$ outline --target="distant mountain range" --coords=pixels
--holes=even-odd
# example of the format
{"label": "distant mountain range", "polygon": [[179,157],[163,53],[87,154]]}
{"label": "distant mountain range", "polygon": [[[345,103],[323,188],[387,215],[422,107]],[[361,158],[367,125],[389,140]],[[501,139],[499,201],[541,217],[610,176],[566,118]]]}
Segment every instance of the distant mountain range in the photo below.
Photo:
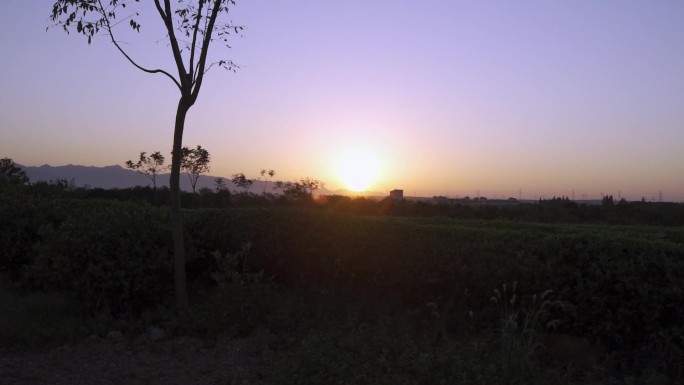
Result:
{"label": "distant mountain range", "polygon": [[[17,165],[24,170],[32,182],[43,181],[47,182],[62,179],[72,182],[78,187],[88,186],[92,188],[102,188],[106,189],[119,188],[129,188],[137,186],[152,186],[151,180],[145,176],[136,172],[117,165],[101,167],[74,165],[58,166],[43,165],[38,167]],[[263,193],[265,185],[266,192],[274,192],[274,182],[268,181],[255,181],[250,191],[254,193]],[[215,188],[215,176],[200,176],[196,186],[197,190],[204,188]],[[316,192],[327,196],[333,194],[354,196],[359,194],[345,190],[334,190],[323,189]],[[169,186],[169,173],[156,175],[156,183],[158,187]],[[189,179],[184,172],[181,176],[181,190],[192,191]],[[225,181],[226,186],[231,192],[238,189],[228,178],[222,177]],[[376,192],[365,192],[364,196],[383,196],[388,194]]]}
{"label": "distant mountain range", "polygon": [[[28,176],[31,182],[43,181],[48,182],[63,179],[74,183],[78,187],[88,186],[92,188],[102,188],[106,189],[119,188],[129,188],[137,186],[152,186],[152,181],[146,176],[118,165],[101,167],[74,165],[58,166],[43,165],[39,167],[20,166]],[[200,176],[196,188],[198,190],[205,187],[215,188],[214,176]],[[157,174],[156,181],[157,187],[169,186],[170,173]],[[181,190],[192,191],[189,179],[184,173],[181,177]],[[226,178],[226,187],[232,190],[236,187]],[[263,190],[263,186],[259,186]]]}

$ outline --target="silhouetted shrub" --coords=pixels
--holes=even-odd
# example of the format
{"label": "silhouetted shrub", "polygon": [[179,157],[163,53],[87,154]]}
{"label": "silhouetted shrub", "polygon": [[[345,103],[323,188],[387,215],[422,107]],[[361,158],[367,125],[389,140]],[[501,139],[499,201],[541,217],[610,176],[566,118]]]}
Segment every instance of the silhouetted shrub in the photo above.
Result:
{"label": "silhouetted shrub", "polygon": [[46,220],[32,198],[26,194],[25,186],[14,185],[0,181],[0,272],[5,272],[9,274],[11,279],[16,280],[21,276],[24,266],[32,260],[33,253],[32,246],[38,239],[37,231]]}
{"label": "silhouetted shrub", "polygon": [[42,226],[39,234],[41,241],[34,245],[37,256],[25,270],[24,281],[30,287],[70,292],[94,309],[111,311],[114,315],[123,312],[137,312],[149,305],[162,302],[171,295],[170,240],[165,211],[141,204],[106,201],[81,201],[66,200],[55,203],[54,209],[63,218],[58,224]]}

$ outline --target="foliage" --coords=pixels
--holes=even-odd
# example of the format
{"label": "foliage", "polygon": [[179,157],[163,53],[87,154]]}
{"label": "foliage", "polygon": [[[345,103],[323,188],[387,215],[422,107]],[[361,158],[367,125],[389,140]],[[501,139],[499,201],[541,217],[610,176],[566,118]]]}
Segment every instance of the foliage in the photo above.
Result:
{"label": "foliage", "polygon": [[[175,33],[170,38],[174,53],[190,54],[189,63],[195,74],[194,82],[201,78],[198,73],[206,71],[202,60],[194,61],[197,53],[201,53],[209,43],[217,39],[221,41],[228,49],[228,36],[232,34],[238,34],[245,28],[226,22],[216,23],[218,13],[228,14],[230,6],[236,3],[232,0],[203,0],[196,3],[192,1],[188,2],[178,1],[177,8],[173,10],[169,1],[154,0],[157,10],[164,21],[174,26],[173,32],[177,32],[182,36],[193,40],[176,40]],[[60,26],[68,33],[74,30],[79,34],[84,36],[90,45],[91,41],[102,29],[122,53],[113,34],[114,28],[118,23],[116,20],[124,10],[132,10],[122,20],[128,19],[128,24],[135,32],[140,32],[139,13],[131,9],[140,0],[110,0],[106,1],[88,0],[56,0],[50,16],[53,22]],[[222,60],[215,64],[227,69],[232,69],[237,66],[229,60]],[[201,21],[212,22],[210,27]],[[192,68],[195,63],[199,68]],[[163,72],[159,70],[146,72]]]}
{"label": "foliage", "polygon": [[[234,69],[235,65],[229,60],[221,59],[217,62],[207,64],[208,50],[212,42],[218,39],[229,49],[228,38],[230,34],[239,34],[242,28],[227,22],[222,22],[219,14],[227,17],[230,7],[235,4],[235,0],[205,0],[191,1],[179,0],[175,2],[176,8],[172,9],[171,0],[154,0],[155,8],[165,28],[170,49],[173,56],[177,72],[176,76],[163,69],[146,68],[137,63],[122,47],[116,39],[114,29],[120,23],[116,21],[117,14],[129,5],[134,5],[140,1],[133,2],[124,0],[55,0],[51,15],[52,21],[61,26],[67,33],[75,28],[77,33],[87,38],[88,44],[101,29],[123,56],[136,68],[146,73],[161,74],[169,78],[180,91],[174,128],[170,181],[171,198],[170,202],[171,216],[170,220],[174,246],[174,288],[178,310],[186,314],[189,308],[186,273],[186,260],[181,212],[180,176],[183,154],[183,136],[187,113],[197,100],[206,73],[215,65],[228,69]],[[137,12],[133,12],[122,20],[128,19],[130,27],[140,33],[140,26]],[[193,182],[193,193],[196,188]]]}
{"label": "foliage", "polygon": [[[254,239],[250,253],[251,268],[257,271],[261,269],[283,284],[322,287],[333,285],[351,285],[368,290],[383,298],[402,297],[410,307],[432,303],[445,310],[454,292],[454,310],[442,316],[450,332],[466,327],[461,315],[472,310],[479,325],[493,325],[500,317],[489,305],[492,282],[510,281],[515,278],[525,283],[525,290],[519,296],[541,293],[550,288],[566,303],[564,309],[554,308],[551,316],[558,320],[559,332],[597,339],[601,337],[609,349],[630,352],[631,358],[624,357],[625,362],[642,357],[638,350],[653,351],[664,344],[658,333],[666,332],[670,336],[683,332],[676,320],[684,316],[673,304],[684,300],[681,284],[684,257],[684,237],[679,229],[641,227],[571,226],[545,225],[499,222],[459,222],[446,219],[405,219],[348,217],[303,210],[241,210],[222,215],[216,211],[195,212],[188,220],[194,230],[189,234],[198,255],[208,255],[212,250],[237,248],[241,239]],[[674,363],[679,355],[678,339],[672,339],[675,343],[668,348],[668,362]]]}
{"label": "foliage", "polygon": [[563,308],[563,303],[557,300],[553,302],[546,298],[553,292],[548,290],[539,295],[533,294],[529,304],[523,304],[523,299],[517,292],[518,282],[514,281],[511,287],[504,283],[501,290],[495,289],[491,301],[500,307],[500,361],[499,361],[506,376],[516,378],[531,376],[537,370],[536,359],[542,345],[542,337],[546,331],[557,326],[558,319],[549,320],[550,313],[556,307]]}
{"label": "foliage", "polygon": [[254,181],[255,180],[249,179],[243,174],[245,173],[237,173],[232,175],[232,177],[231,182],[236,186],[241,189],[243,194],[248,194],[251,187]]}
{"label": "foliage", "polygon": [[0,251],[0,273],[7,273],[14,281],[21,276],[24,265],[31,261],[32,256],[31,249],[33,244],[37,239],[37,231],[44,219],[40,217],[40,212],[33,203],[31,197],[25,196],[25,191],[19,191],[16,186],[4,185],[0,179],[0,230]]}
{"label": "foliage", "polygon": [[[652,226],[559,225],[505,221],[464,221],[445,218],[408,218],[349,215],[322,208],[279,207],[274,204],[266,207],[189,210],[185,212],[191,287],[200,293],[219,287],[242,294],[256,282],[272,282],[279,287],[327,293],[349,290],[356,298],[399,307],[411,315],[410,322],[424,329],[432,342],[457,344],[463,335],[490,330],[506,330],[510,343],[496,346],[523,347],[535,346],[528,330],[543,331],[543,318],[557,319],[558,332],[592,340],[601,339],[608,350],[607,365],[631,373],[641,367],[675,376],[682,373],[682,328],[684,293],[680,284],[684,278],[684,235],[679,227]],[[0,189],[1,250],[0,269],[8,274],[12,287],[64,292],[77,298],[93,311],[97,309],[115,314],[135,314],[166,303],[163,293],[171,288],[167,212],[141,202],[69,198],[78,191],[52,194],[34,185]],[[492,370],[522,364],[523,355],[511,348],[506,362],[500,357]],[[499,290],[497,305],[491,302],[491,287],[516,280],[515,290]],[[547,288],[564,301],[564,307],[549,306]],[[278,324],[292,323],[278,316]],[[242,245],[251,241],[248,254]],[[511,322],[501,326],[501,318]]]}
{"label": "foliage", "polygon": [[311,200],[314,192],[325,187],[325,183],[319,180],[306,177],[308,178],[302,178],[298,181],[292,182],[285,182],[279,181],[275,184],[276,189],[282,190],[285,197],[300,200]]}
{"label": "foliage", "polygon": [[157,174],[168,168],[164,166],[165,157],[158,151],[153,153],[148,157],[145,152],[141,152],[138,162],[134,164],[130,159],[126,163],[126,167],[139,173],[145,176],[152,181],[154,190],[157,188],[156,181]]}
{"label": "foliage", "polygon": [[15,164],[13,160],[9,158],[2,158],[0,161],[0,181],[5,181],[14,184],[27,184],[29,181],[29,179],[25,172]]}
{"label": "foliage", "polygon": [[267,184],[265,179],[263,179],[267,176],[271,179],[275,176],[276,172],[272,169],[262,169],[260,172],[260,178],[262,181],[263,186],[262,195],[266,196],[266,186]]}
{"label": "foliage", "polygon": [[358,306],[359,301],[349,304],[342,298],[332,297],[328,300],[347,310],[347,316],[340,319],[329,318],[330,313],[325,311],[318,315],[325,317],[319,325],[306,325],[309,329],[287,346],[275,349],[264,357],[269,369],[266,374],[267,383],[294,384],[472,384],[545,384],[549,383],[570,384],[571,380],[553,381],[555,372],[550,368],[535,367],[530,373],[512,373],[506,370],[499,357],[499,347],[489,339],[479,335],[463,335],[455,342],[433,341],[425,331],[412,330],[405,315],[376,309],[369,318]]}
{"label": "foliage", "polygon": [[245,271],[245,267],[251,246],[251,243],[248,242],[243,244],[240,250],[234,253],[228,253],[224,254],[217,250],[212,254],[216,261],[217,267],[215,272],[211,274],[216,283],[220,287],[224,287],[232,285],[251,285],[263,283],[264,279],[263,270],[255,273]]}
{"label": "foliage", "polygon": [[59,201],[55,203],[53,215],[58,216],[52,224],[44,224],[38,228],[40,241],[34,245],[35,255],[34,260],[26,265],[23,281],[26,286],[43,290],[58,290],[72,293],[92,309],[117,314],[124,312],[138,312],[151,304],[157,303],[170,288],[170,261],[168,257],[170,248],[165,226],[161,225],[166,216],[157,210],[138,204],[93,201],[87,202]]}
{"label": "foliage", "polygon": [[[499,204],[492,200],[485,204],[477,203],[439,203],[439,200],[427,202],[385,199],[380,200],[363,197],[351,197],[335,195],[320,195],[313,199],[301,200],[291,196],[240,194],[232,195],[225,185],[226,179],[218,178],[222,184],[218,186],[220,191],[204,192],[202,194],[180,193],[184,208],[260,207],[295,206],[314,208],[336,214],[370,217],[413,217],[450,218],[462,220],[497,220],[552,223],[629,225],[654,225],[677,226],[684,225],[684,204],[661,202],[627,202],[623,200],[612,208],[599,205],[578,204],[565,198],[559,198],[530,203],[507,202]],[[66,183],[62,192],[76,198],[103,198],[108,199],[146,201],[153,205],[170,200],[170,189],[163,187],[156,191],[160,199],[154,199],[156,193],[151,189],[140,187],[104,190],[100,188],[77,188],[67,181],[56,181],[61,185]]]}
{"label": "foliage", "polygon": [[214,177],[215,191],[217,193],[222,191],[226,191],[227,189],[226,182],[225,184],[225,179],[220,177],[216,177],[215,179]]}
{"label": "foliage", "polygon": [[196,191],[196,185],[198,180],[201,175],[209,171],[210,153],[199,145],[193,149],[186,147],[182,147],[181,164],[181,168],[188,175],[194,194]]}

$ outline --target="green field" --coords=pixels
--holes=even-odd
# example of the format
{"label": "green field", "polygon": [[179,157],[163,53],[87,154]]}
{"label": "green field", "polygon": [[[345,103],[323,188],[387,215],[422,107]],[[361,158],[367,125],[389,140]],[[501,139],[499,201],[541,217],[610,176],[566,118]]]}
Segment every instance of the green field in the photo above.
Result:
{"label": "green field", "polygon": [[[209,337],[230,330],[246,336],[258,327],[271,330],[285,341],[270,349],[269,374],[263,380],[288,378],[294,383],[437,383],[590,383],[619,383],[684,377],[684,231],[681,226],[539,223],[505,220],[468,220],[451,218],[362,215],[316,207],[271,206],[189,210],[184,213],[193,317],[186,324],[174,319],[172,310],[171,243],[167,210],[143,203],[55,196],[26,195],[26,191],[4,190],[0,210],[3,290],[1,307],[15,310],[3,312],[0,343],[10,346],[52,344],[106,331],[115,323],[131,333],[160,324],[176,333]],[[592,361],[565,357],[546,342],[549,335],[570,335],[601,353]],[[46,319],[45,312],[62,315]]]}

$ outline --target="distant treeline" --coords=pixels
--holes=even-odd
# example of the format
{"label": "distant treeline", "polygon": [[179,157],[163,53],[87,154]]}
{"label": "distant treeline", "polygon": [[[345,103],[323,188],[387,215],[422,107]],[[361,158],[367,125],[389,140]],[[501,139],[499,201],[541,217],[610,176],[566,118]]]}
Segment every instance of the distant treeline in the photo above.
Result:
{"label": "distant treeline", "polygon": [[[623,199],[615,203],[613,196],[606,196],[600,204],[589,204],[573,201],[566,197],[555,197],[534,202],[506,201],[465,201],[438,199],[423,201],[385,198],[380,199],[334,195],[314,197],[311,190],[284,190],[281,194],[264,193],[260,194],[231,192],[225,188],[217,190],[204,188],[195,193],[183,192],[181,198],[183,207],[189,209],[212,208],[265,207],[306,207],[359,216],[436,217],[482,220],[506,220],[549,223],[587,223],[632,225],[641,224],[675,226],[684,225],[684,204],[668,202],[627,201]],[[75,187],[63,181],[50,183],[39,182],[32,185],[21,186],[27,194],[40,196],[56,194],[66,197],[85,199],[102,199],[123,201],[146,202],[154,206],[166,206],[170,198],[170,190],[166,187],[154,189],[150,187],[139,187],[120,189],[110,189]]]}

